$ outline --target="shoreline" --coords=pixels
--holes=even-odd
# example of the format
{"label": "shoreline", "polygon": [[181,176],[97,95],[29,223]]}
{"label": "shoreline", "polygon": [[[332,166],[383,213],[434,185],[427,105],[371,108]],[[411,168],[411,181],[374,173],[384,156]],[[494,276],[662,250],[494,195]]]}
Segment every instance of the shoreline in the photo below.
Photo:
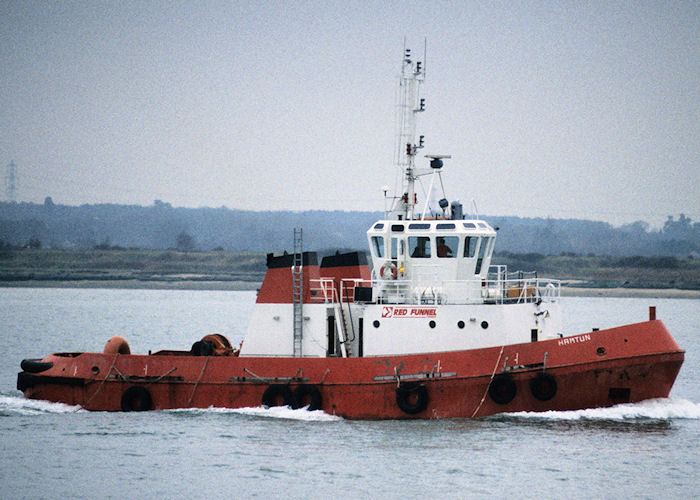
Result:
{"label": "shoreline", "polygon": [[[260,288],[262,282],[238,281],[194,280],[151,280],[145,281],[133,279],[134,280],[38,280],[0,281],[0,288],[58,288],[81,289],[128,289],[161,290],[246,291],[253,291]],[[561,297],[612,297],[645,298],[667,298],[700,299],[700,290],[629,288],[594,288],[561,286]]]}

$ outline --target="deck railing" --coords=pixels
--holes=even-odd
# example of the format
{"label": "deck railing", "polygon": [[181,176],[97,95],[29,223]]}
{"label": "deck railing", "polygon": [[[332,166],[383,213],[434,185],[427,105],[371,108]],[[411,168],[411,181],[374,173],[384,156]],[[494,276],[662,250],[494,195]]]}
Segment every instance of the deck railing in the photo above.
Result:
{"label": "deck railing", "polygon": [[351,279],[340,280],[339,284],[332,278],[322,278],[311,282],[311,302],[320,303],[353,302],[355,295],[355,288],[360,287],[372,287],[372,301],[377,303],[419,305],[458,304],[508,304],[532,302],[553,302],[560,298],[561,286],[559,280],[540,278],[534,273],[508,273],[505,266],[492,266],[486,279],[436,281],[430,286],[425,286],[425,280],[416,281],[404,279],[375,279],[371,280]]}

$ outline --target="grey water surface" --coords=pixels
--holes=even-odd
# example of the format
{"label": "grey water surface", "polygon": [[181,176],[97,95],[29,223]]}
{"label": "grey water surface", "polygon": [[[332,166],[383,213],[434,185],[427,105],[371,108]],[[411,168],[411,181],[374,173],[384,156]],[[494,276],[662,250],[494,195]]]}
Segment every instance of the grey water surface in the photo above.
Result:
{"label": "grey water surface", "polygon": [[563,298],[565,330],[568,335],[647,319],[649,305],[656,305],[658,314],[687,355],[670,399],[575,412],[505,414],[477,420],[463,419],[416,421],[349,421],[319,412],[273,408],[185,410],[138,413],[87,412],[74,407],[24,399],[15,387],[20,361],[58,351],[101,351],[108,338],[116,334],[126,337],[134,353],[165,348],[184,349],[208,333],[224,333],[234,344],[242,341],[255,297],[255,292],[0,288],[0,498],[595,498],[685,498],[696,495],[700,464],[700,301],[689,299]]}

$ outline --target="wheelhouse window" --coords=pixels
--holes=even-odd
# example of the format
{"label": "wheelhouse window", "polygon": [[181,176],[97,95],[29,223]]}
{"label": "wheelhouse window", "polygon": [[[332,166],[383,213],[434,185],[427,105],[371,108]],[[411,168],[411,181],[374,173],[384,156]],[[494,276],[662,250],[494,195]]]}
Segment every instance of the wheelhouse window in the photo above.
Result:
{"label": "wheelhouse window", "polygon": [[379,258],[384,258],[384,238],[381,236],[373,236],[371,239],[372,243],[372,247],[374,255]]}
{"label": "wheelhouse window", "polygon": [[391,259],[395,260],[399,258],[404,256],[405,252],[405,240],[398,238],[391,238]]}
{"label": "wheelhouse window", "polygon": [[459,243],[458,237],[451,236],[445,237],[438,236],[436,239],[436,253],[439,258],[453,258],[457,256],[457,251]]}
{"label": "wheelhouse window", "polygon": [[466,258],[472,258],[475,256],[479,238],[475,236],[466,236],[465,239],[464,254],[462,255]]}
{"label": "wheelhouse window", "polygon": [[479,249],[478,254],[477,263],[476,265],[475,274],[480,274],[483,262],[484,257],[487,253],[487,249],[490,249],[491,243],[494,237],[484,237]]}
{"label": "wheelhouse window", "polygon": [[411,236],[408,239],[410,257],[414,258],[431,258],[431,251],[430,238],[422,236]]}

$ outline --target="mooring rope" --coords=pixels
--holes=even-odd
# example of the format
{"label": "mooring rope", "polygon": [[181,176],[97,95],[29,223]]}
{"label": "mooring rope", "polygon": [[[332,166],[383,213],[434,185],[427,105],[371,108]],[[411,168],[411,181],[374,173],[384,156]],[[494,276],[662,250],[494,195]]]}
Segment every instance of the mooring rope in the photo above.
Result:
{"label": "mooring rope", "polygon": [[115,369],[116,362],[118,358],[119,354],[118,351],[115,355],[114,359],[110,368],[101,382],[97,389],[93,394],[85,403],[82,407],[76,410],[76,412],[82,409],[87,407],[92,400],[100,391],[110,374],[113,369]]}
{"label": "mooring rope", "polygon": [[489,388],[492,381],[494,377],[504,350],[504,346],[502,346],[499,355],[498,359],[494,367],[491,377],[479,404],[471,416],[473,419],[480,409],[482,405],[485,400]]}
{"label": "mooring rope", "polygon": [[199,377],[194,386],[193,390],[189,399],[185,407],[189,407],[192,400],[195,394],[197,388],[203,376],[206,367],[210,358],[208,355],[205,359],[205,362],[200,373]]}

